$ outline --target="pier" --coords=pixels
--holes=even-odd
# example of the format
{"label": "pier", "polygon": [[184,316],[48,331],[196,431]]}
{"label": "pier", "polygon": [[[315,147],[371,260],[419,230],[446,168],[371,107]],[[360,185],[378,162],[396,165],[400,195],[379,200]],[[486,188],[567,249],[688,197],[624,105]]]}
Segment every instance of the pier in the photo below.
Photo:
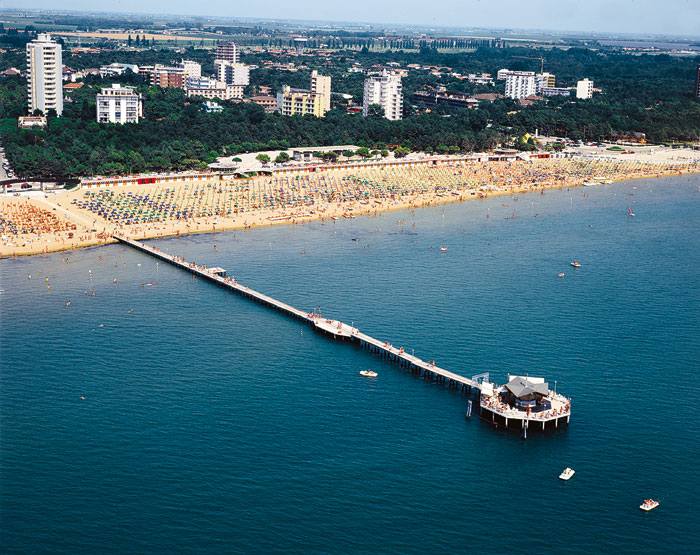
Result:
{"label": "pier", "polygon": [[[514,425],[524,428],[528,428],[528,421],[535,421],[541,424],[543,431],[547,422],[553,422],[556,428],[562,418],[568,423],[570,414],[570,400],[551,392],[546,396],[552,408],[546,415],[536,416],[530,412],[511,408],[497,402],[499,390],[494,390],[495,385],[488,381],[488,373],[469,378],[439,367],[412,354],[407,353],[403,347],[395,347],[388,341],[382,341],[363,333],[357,328],[336,320],[325,318],[320,314],[306,312],[241,284],[232,277],[226,275],[226,271],[219,267],[208,268],[204,265],[198,265],[183,258],[163,252],[156,247],[137,241],[114,235],[116,240],[133,248],[245,297],[297,319],[311,326],[317,331],[333,338],[350,342],[379,355],[420,376],[466,393],[480,393],[480,414],[485,420],[508,427]],[[566,413],[561,409],[566,405]]]}

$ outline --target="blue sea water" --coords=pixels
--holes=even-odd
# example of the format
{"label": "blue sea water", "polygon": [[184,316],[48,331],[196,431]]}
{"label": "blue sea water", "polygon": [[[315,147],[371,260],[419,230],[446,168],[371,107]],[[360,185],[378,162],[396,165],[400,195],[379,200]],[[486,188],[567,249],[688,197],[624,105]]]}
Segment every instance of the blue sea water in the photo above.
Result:
{"label": "blue sea water", "polygon": [[[307,311],[315,308],[465,376],[488,371],[501,384],[509,372],[543,376],[574,401],[571,426],[541,434],[531,428],[528,440],[476,418],[464,419],[468,396],[418,377],[361,349],[322,336],[300,323],[121,245],[1,261],[0,540],[4,553],[273,553],[596,552],[694,552],[700,527],[698,404],[700,393],[700,178],[683,176],[474,201],[339,221],[156,240],[161,249],[228,270],[238,281]],[[647,496],[660,500],[660,507],[646,514],[637,507]],[[570,483],[556,479],[566,465],[577,471]],[[363,368],[379,372],[373,381],[358,375]]]}

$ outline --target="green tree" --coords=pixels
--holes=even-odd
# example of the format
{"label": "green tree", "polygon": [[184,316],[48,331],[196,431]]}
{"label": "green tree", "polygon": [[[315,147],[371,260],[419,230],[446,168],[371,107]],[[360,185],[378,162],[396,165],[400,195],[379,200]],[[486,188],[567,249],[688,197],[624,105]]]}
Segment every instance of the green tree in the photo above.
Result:
{"label": "green tree", "polygon": [[275,163],[281,164],[284,163],[289,162],[290,158],[289,154],[287,152],[283,151],[277,155],[275,159]]}
{"label": "green tree", "polygon": [[367,147],[359,147],[355,153],[355,154],[363,158],[364,159],[368,158],[372,155]]}
{"label": "green tree", "polygon": [[264,165],[270,162],[270,156],[264,153],[261,153],[256,156],[256,160],[257,160],[262,164]]}
{"label": "green tree", "polygon": [[382,118],[385,116],[385,112],[382,106],[378,104],[371,104],[368,108],[367,117],[374,118]]}

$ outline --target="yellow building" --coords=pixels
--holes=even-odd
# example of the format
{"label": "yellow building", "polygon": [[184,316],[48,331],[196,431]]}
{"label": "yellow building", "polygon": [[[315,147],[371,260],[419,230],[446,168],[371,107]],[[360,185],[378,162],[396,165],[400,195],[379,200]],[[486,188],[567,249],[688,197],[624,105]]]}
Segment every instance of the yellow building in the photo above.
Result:
{"label": "yellow building", "polygon": [[286,116],[311,114],[317,117],[325,117],[325,100],[326,96],[308,91],[292,89],[286,85],[277,95],[277,110]]}

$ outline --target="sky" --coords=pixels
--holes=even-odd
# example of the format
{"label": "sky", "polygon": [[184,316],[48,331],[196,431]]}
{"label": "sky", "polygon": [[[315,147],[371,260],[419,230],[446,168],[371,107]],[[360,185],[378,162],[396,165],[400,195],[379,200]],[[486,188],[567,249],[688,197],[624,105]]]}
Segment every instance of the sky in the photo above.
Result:
{"label": "sky", "polygon": [[200,3],[187,0],[105,0],[95,4],[94,0],[0,0],[0,8],[59,9],[89,11],[97,9],[108,12],[151,13],[278,19],[293,19],[339,21],[356,21],[384,24],[471,27],[563,30],[568,31],[617,33],[682,35],[700,37],[700,0],[430,0],[408,0],[381,2],[374,0],[355,0],[340,2],[332,0],[262,0],[255,2],[238,2],[230,0],[209,0]]}

